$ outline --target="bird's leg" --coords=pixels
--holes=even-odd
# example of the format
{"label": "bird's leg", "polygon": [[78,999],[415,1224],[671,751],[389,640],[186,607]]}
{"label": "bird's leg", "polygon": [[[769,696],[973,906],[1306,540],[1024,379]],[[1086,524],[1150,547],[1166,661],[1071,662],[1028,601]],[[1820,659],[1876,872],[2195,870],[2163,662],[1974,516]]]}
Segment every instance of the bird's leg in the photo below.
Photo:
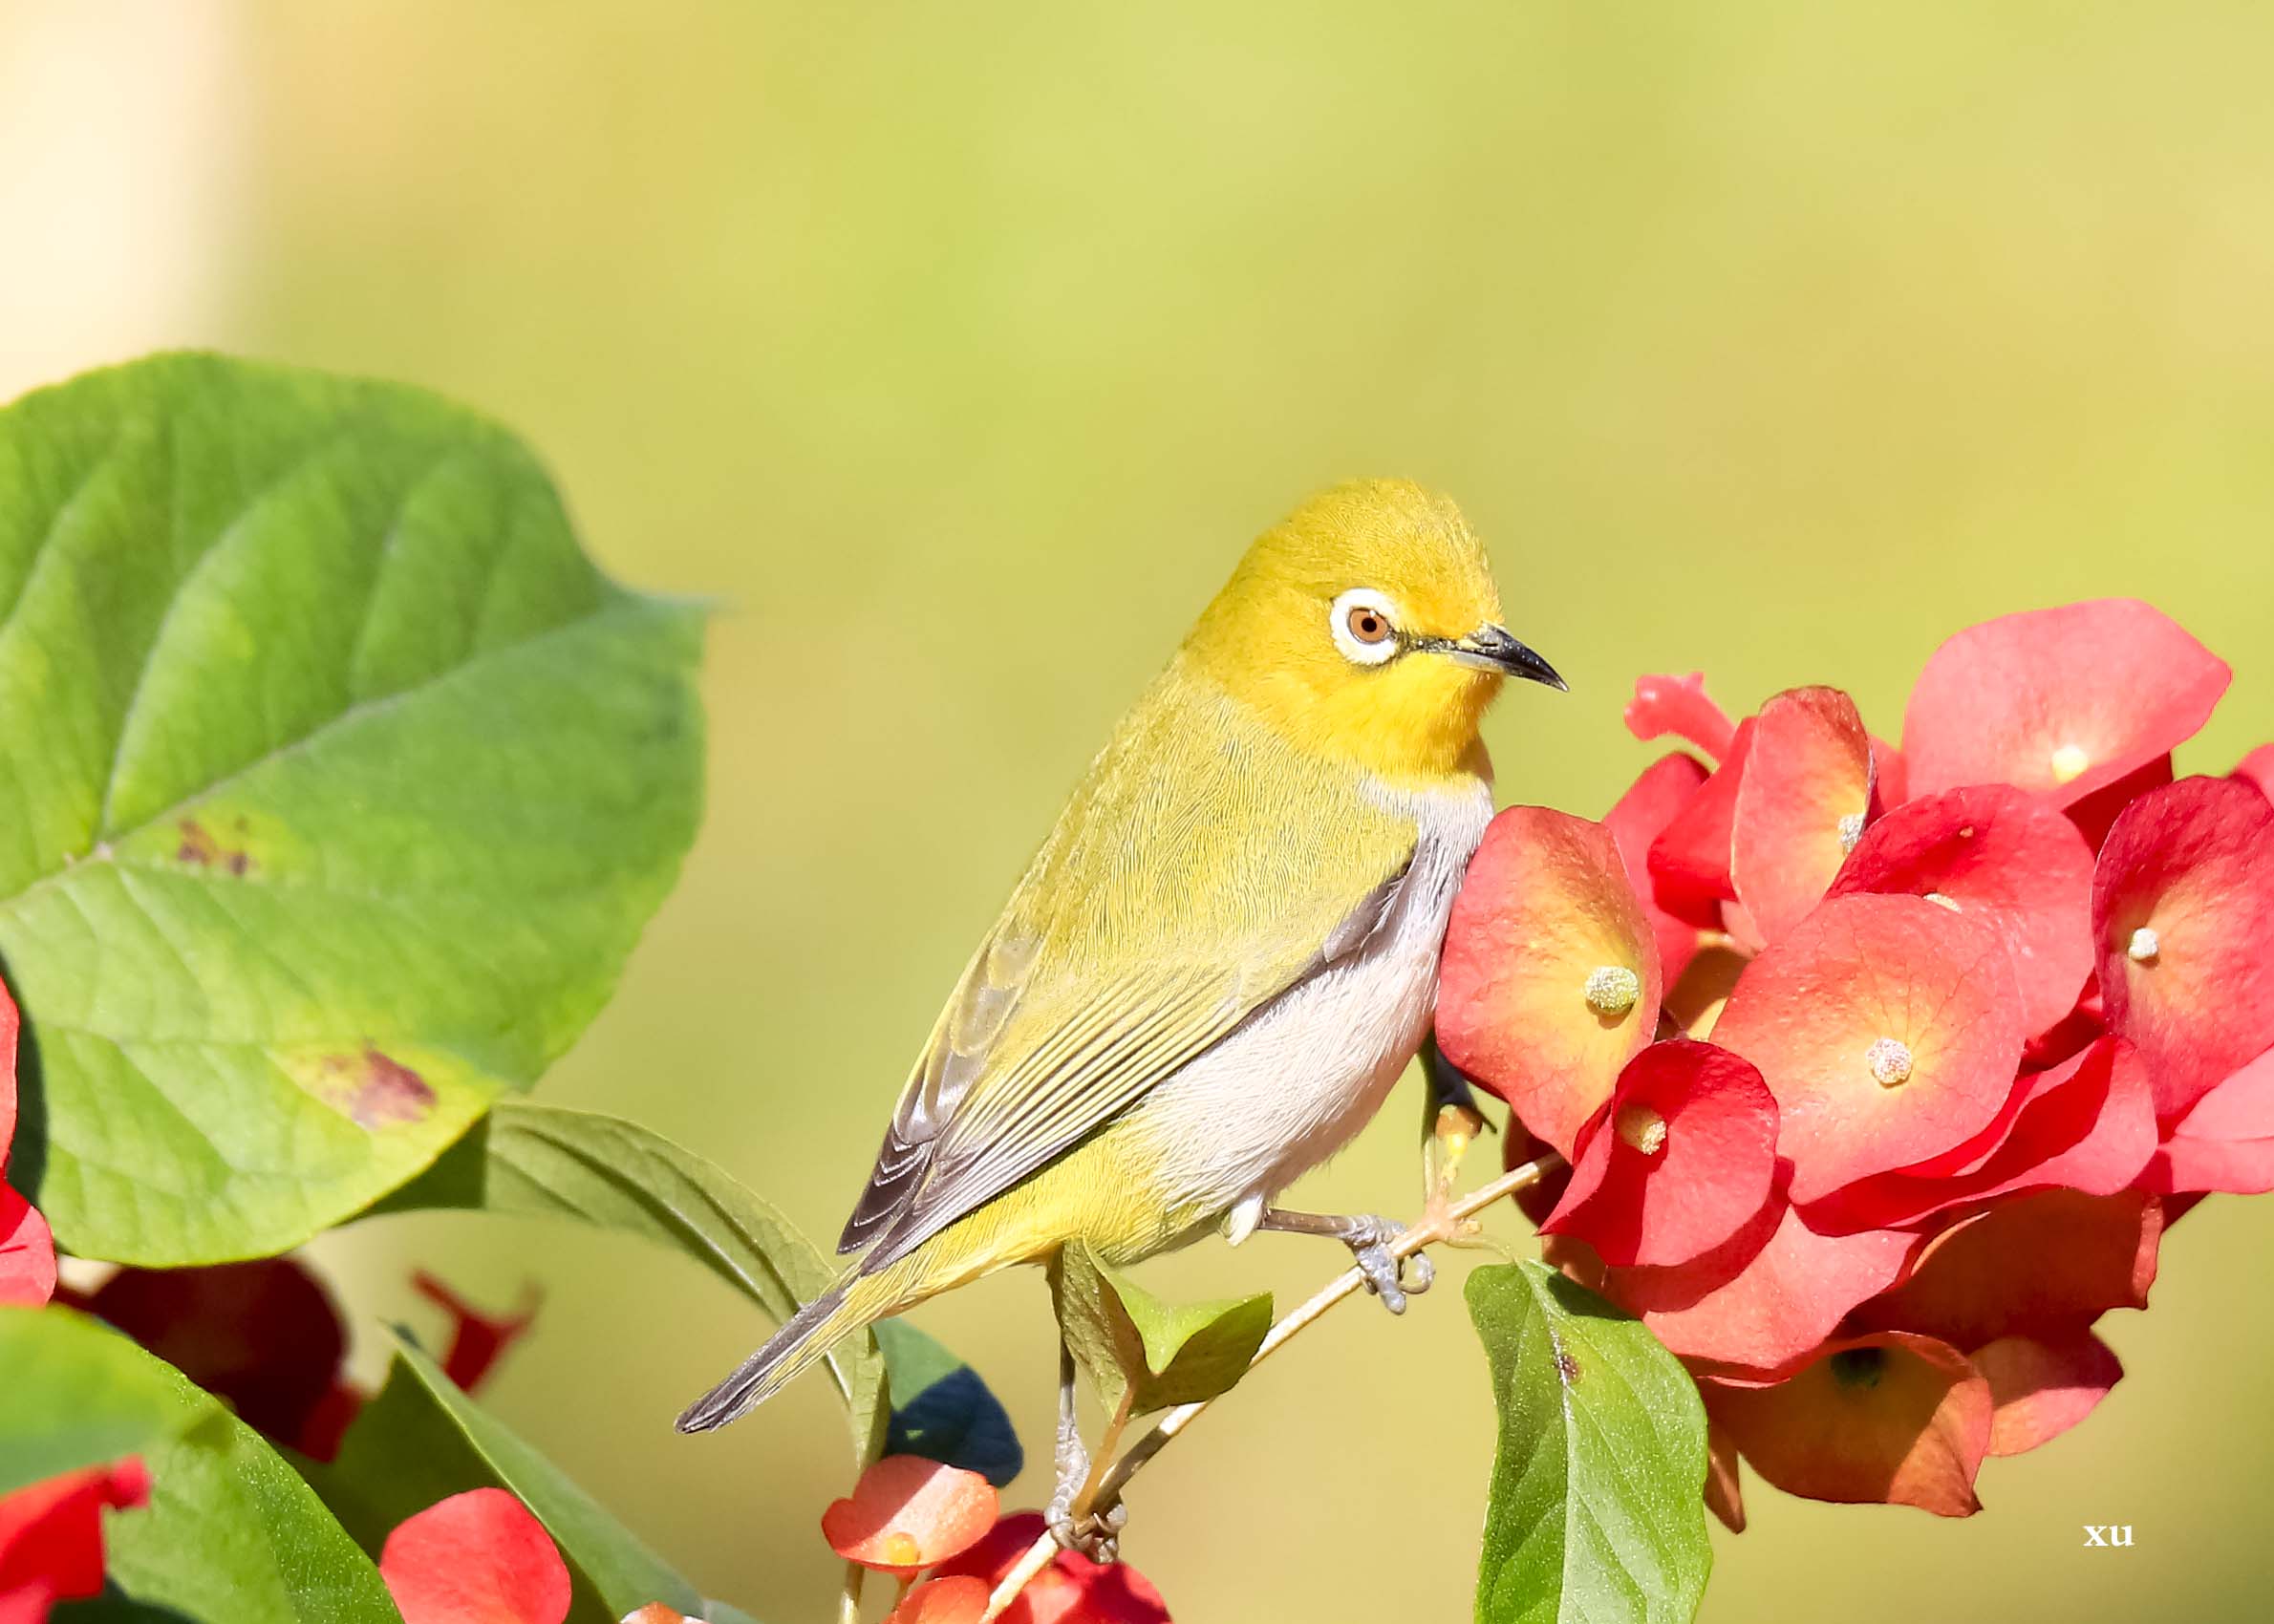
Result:
{"label": "bird's leg", "polygon": [[1092,1460],[1081,1437],[1077,1405],[1076,1368],[1073,1354],[1061,1336],[1060,1402],[1056,1444],[1056,1486],[1045,1514],[1048,1527],[1062,1548],[1078,1550],[1096,1562],[1111,1562],[1118,1558],[1118,1538],[1126,1521],[1126,1506],[1117,1502],[1105,1514],[1093,1513],[1083,1502],[1092,1484]]}
{"label": "bird's leg", "polygon": [[1392,1314],[1403,1314],[1408,1294],[1421,1294],[1433,1283],[1433,1266],[1426,1255],[1417,1254],[1404,1261],[1412,1265],[1410,1278],[1405,1277],[1399,1260],[1391,1256],[1387,1245],[1403,1231],[1400,1225],[1374,1214],[1347,1216],[1300,1213],[1267,1207],[1260,1218],[1258,1229],[1331,1237],[1348,1246],[1369,1290],[1378,1295]]}

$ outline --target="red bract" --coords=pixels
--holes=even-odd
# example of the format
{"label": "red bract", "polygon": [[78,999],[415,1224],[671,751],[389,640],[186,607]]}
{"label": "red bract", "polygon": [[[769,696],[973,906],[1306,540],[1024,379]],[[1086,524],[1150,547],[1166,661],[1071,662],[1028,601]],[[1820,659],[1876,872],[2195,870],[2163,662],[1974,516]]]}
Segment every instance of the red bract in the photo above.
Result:
{"label": "red bract", "polygon": [[2155,1276],[2164,1214],[2157,1200],[2134,1192],[2092,1198],[2065,1188],[2004,1200],[1936,1236],[1901,1285],[1857,1309],[1854,1323],[1862,1328],[1918,1331],[1962,1347],[1977,1347],[2014,1335],[2045,1336],[2082,1330],[2110,1308],[2144,1307]]}
{"label": "red bract", "polygon": [[1988,1382],[1994,1410],[1989,1454],[2016,1455],[2036,1447],[2084,1420],[2122,1376],[2122,1367],[2113,1353],[2089,1331],[2071,1331],[2047,1339],[2019,1336],[2001,1338],[1974,1351],[1968,1359]]}
{"label": "red bract", "polygon": [[1870,1175],[1914,1166],[1957,1148],[1990,1124],[2013,1091],[2023,1036],[2005,946],[1989,928],[1920,898],[1855,894],[1829,900],[1749,967],[1714,1030],[1714,1039],[1758,1066],[1780,1110],[1780,1152],[1792,1162],[1791,1198],[1804,1205]]}
{"label": "red bract", "polygon": [[489,1375],[504,1353],[529,1329],[542,1300],[533,1288],[525,1289],[523,1306],[510,1314],[495,1315],[477,1309],[433,1274],[420,1270],[413,1275],[413,1289],[451,1315],[452,1334],[441,1361],[445,1374],[462,1389],[470,1392]]}
{"label": "red bract", "polygon": [[408,1518],[387,1536],[379,1560],[380,1574],[407,1624],[561,1624],[570,1606],[571,1582],[567,1567],[545,1528],[513,1494],[487,1486],[451,1496]]}
{"label": "red bract", "polygon": [[1686,805],[1667,823],[1652,844],[1646,860],[1654,897],[1661,908],[1704,930],[1720,929],[1724,906],[1737,899],[1731,872],[1731,848],[1736,804],[1756,724],[1749,718],[1737,728],[1725,759]]}
{"label": "red bract", "polygon": [[1710,775],[1693,757],[1678,753],[1662,758],[1644,772],[1602,819],[1614,839],[1631,887],[1649,920],[1658,944],[1663,986],[1669,989],[1677,982],[1700,947],[1700,928],[1657,904],[1647,860],[1653,844]]}
{"label": "red bract", "polygon": [[[1156,1589],[1126,1563],[1101,1565],[1075,1551],[1062,1549],[1029,1581],[1000,1617],[1002,1624],[1170,1624],[1169,1613]],[[981,1541],[960,1556],[940,1566],[930,1584],[958,1576],[979,1580],[991,1593],[1045,1530],[1041,1514],[1026,1511],[1004,1518]]]}
{"label": "red bract", "polygon": [[2003,782],[2045,794],[2066,806],[2142,767],[2197,733],[2225,690],[2231,674],[2227,667],[2160,611],[2135,600],[2100,600],[2004,617],[1959,632],[1930,657],[1906,708],[1902,743],[1914,797],[1972,784]]}
{"label": "red bract", "polygon": [[2154,1077],[2158,1111],[2167,1122],[2180,1115],[2225,1077],[2274,1044],[2274,806],[2249,783],[2195,777],[2145,794],[2116,821],[2101,852],[2092,897],[2100,983],[2109,1026],[2138,1045]]}
{"label": "red bract", "polygon": [[1711,1044],[1683,1040],[1649,1045],[1625,1067],[1609,1104],[1580,1131],[1570,1182],[1560,1203],[1540,1229],[1584,1238],[1608,1265],[1666,1267],[1686,1262],[1728,1241],[1769,1200],[1775,1170],[1776,1110],[1757,1071],[1742,1058]]}
{"label": "red bract", "polygon": [[1977,785],[1904,802],[1867,828],[1830,888],[1832,896],[1862,892],[1916,895],[1984,920],[1996,930],[2012,958],[2022,1024],[2032,1035],[2052,1026],[2072,1008],[2092,970],[2091,921],[2093,853],[2073,824],[2040,799],[2006,785]]}
{"label": "red bract", "polygon": [[1734,730],[1728,716],[1705,693],[1702,673],[1694,673],[1687,676],[1647,675],[1637,680],[1634,696],[1624,710],[1624,723],[1637,739],[1646,741],[1668,735],[1684,737],[1719,761],[1728,758]]}
{"label": "red bract", "polygon": [[1906,1503],[1943,1516],[1966,1516],[1980,1507],[1973,1485],[1992,1435],[1993,1404],[1988,1383],[1955,1349],[1929,1337],[1892,1333],[1835,1341],[1791,1378],[1767,1386],[1741,1386],[1712,1381],[1702,1384],[1710,1412],[1761,1477],[1789,1492],[1824,1501]]}
{"label": "red bract", "polygon": [[1605,826],[1539,807],[1514,807],[1498,815],[1489,828],[1452,909],[1443,958],[1437,1036],[1446,1057],[1478,1082],[1505,1099],[1530,1129],[1569,1156],[1582,1125],[1607,1099],[1622,1067],[1652,1036],[1663,989],[1654,935],[1624,875],[1616,845]]}
{"label": "red bract", "polygon": [[2211,1190],[2248,1194],[2274,1190],[2274,1051],[2269,1051],[2209,1091],[2177,1123],[2160,1145],[2142,1183],[2152,1192],[2167,1194]]}
{"label": "red bract", "polygon": [[963,1575],[933,1579],[916,1588],[889,1614],[885,1624],[977,1624],[993,1592],[989,1584],[979,1579]]}
{"label": "red bract", "polygon": [[139,1459],[129,1458],[110,1465],[83,1468],[30,1485],[0,1497],[0,1617],[11,1604],[25,1619],[42,1620],[53,1602],[97,1596],[103,1590],[104,1567],[101,1514],[105,1508],[138,1508],[149,1500],[150,1476]]}
{"label": "red bract", "polygon": [[1729,862],[1732,887],[1765,940],[1772,943],[1788,933],[1821,898],[1864,829],[1872,802],[1874,768],[1870,740],[1852,699],[1835,690],[1818,687],[1790,690],[1771,698],[1760,711],[1733,807]]}
{"label": "red bract", "polygon": [[1556,1260],[1577,1255],[1580,1276],[1645,1323],[1672,1352],[1708,1366],[1742,1371],[1777,1371],[1801,1358],[1829,1336],[1848,1313],[1899,1279],[1919,1239],[1901,1231],[1870,1230],[1845,1235],[1818,1234],[1781,1198],[1771,1201],[1728,1242],[1690,1263],[1671,1268],[1588,1268],[1592,1255],[1569,1251],[1569,1243],[1557,1243]]}
{"label": "red bract", "polygon": [[871,1569],[902,1574],[912,1573],[959,1554],[980,1539],[996,1520],[998,1503],[996,1488],[982,1475],[916,1456],[890,1456],[875,1462],[864,1472],[850,1497],[833,1502],[821,1518],[824,1536],[838,1555]]}

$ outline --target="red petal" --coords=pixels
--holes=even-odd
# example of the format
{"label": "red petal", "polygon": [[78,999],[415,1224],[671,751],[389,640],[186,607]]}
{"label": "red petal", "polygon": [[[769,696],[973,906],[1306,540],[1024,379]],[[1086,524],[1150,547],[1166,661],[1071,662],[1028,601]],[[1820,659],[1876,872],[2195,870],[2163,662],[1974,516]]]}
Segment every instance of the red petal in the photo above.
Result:
{"label": "red petal", "polygon": [[2151,762],[2197,732],[2227,687],[2230,670],[2174,622],[2145,603],[2112,598],[2007,616],[1964,630],[1944,643],[1928,661],[1906,709],[1902,744],[1914,796],[1999,780],[2047,794],[2065,806]]}
{"label": "red petal", "polygon": [[1727,1428],[1746,1459],[1764,1479],[1790,1493],[1830,1502],[1906,1504],[1944,1516],[1965,1516],[1981,1507],[1972,1488],[1993,1431],[1989,1383],[1954,1349],[1928,1337],[1892,1333],[1832,1343],[1815,1360],[1785,1382],[1756,1388],[1704,1383],[1711,1414]]}
{"label": "red petal", "polygon": [[1875,815],[1898,806],[1910,799],[1908,765],[1899,749],[1874,735],[1870,741],[1873,760]]}
{"label": "red petal", "polygon": [[1700,929],[1657,905],[1647,860],[1651,845],[1708,779],[1707,770],[1692,757],[1678,753],[1662,758],[1644,772],[1602,819],[1613,837],[1631,884],[1648,917],[1659,947],[1663,985],[1673,986],[1700,946]]}
{"label": "red petal", "polygon": [[2274,1050],[2270,1050],[2214,1087],[2185,1115],[2158,1149],[2142,1187],[2157,1193],[2210,1191],[2253,1194],[2274,1190]]}
{"label": "red petal", "polygon": [[1580,1134],[1573,1175],[1558,1207],[1541,1227],[1544,1231],[1575,1234],[1590,1243],[1606,1263],[1619,1267],[1676,1265],[1689,1261],[1729,1240],[1769,1200],[1775,1170],[1776,1111],[1760,1075],[1748,1061],[1712,1044],[1677,1040],[1649,1045],[1622,1071],[1610,1110],[1594,1117]]}
{"label": "red petal", "polygon": [[889,1614],[885,1624],[976,1624],[982,1616],[992,1593],[991,1586],[979,1579],[961,1575],[933,1580],[917,1587]]}
{"label": "red petal", "polygon": [[525,1287],[522,1306],[508,1315],[492,1315],[474,1308],[433,1274],[420,1270],[413,1275],[414,1290],[441,1308],[453,1318],[452,1333],[442,1362],[445,1374],[462,1390],[470,1394],[486,1378],[505,1350],[530,1328],[542,1298],[534,1286]]}
{"label": "red petal", "polygon": [[1732,819],[1731,871],[1733,888],[1767,943],[1781,939],[1821,898],[1862,831],[1872,804],[1873,762],[1870,738],[1851,698],[1834,688],[1793,689],[1770,698],[1759,713],[1745,773],[1737,791]]}
{"label": "red petal", "polygon": [[1991,1123],[2013,1091],[2023,1037],[2007,954],[1998,935],[1985,925],[1919,898],[1854,894],[1829,900],[1750,965],[1714,1029],[1715,1040],[1755,1062],[1776,1100],[1781,1122],[1779,1150],[1792,1162],[1791,1199],[1803,1205],[1869,1175],[1913,1166],[1962,1145]]}
{"label": "red petal", "polygon": [[2002,784],[1963,788],[1907,801],[1869,827],[1831,887],[1831,895],[1869,892],[1941,898],[1957,912],[1977,914],[1996,930],[2013,958],[2023,1025],[2031,1034],[2050,1028],[2071,1010],[2093,967],[2091,929],[2093,853],[2072,823],[2038,798]]}
{"label": "red petal", "polygon": [[888,1456],[865,1470],[850,1497],[834,1502],[821,1518],[824,1536],[838,1555],[875,1570],[907,1574],[955,1556],[979,1541],[996,1522],[999,1502],[993,1485],[976,1473],[915,1456]]}
{"label": "red petal", "polygon": [[17,1088],[15,1069],[20,1022],[19,1013],[5,985],[0,983],[0,1170],[5,1168],[11,1145],[17,1111]]}
{"label": "red petal", "polygon": [[2274,742],[2254,749],[2237,767],[2233,776],[2252,783],[2270,800],[2274,801]]}
{"label": "red petal", "polygon": [[2100,849],[2116,818],[2137,798],[2148,791],[2170,784],[2175,780],[2174,759],[2168,752],[2119,780],[2074,801],[2065,812],[2094,853]]}
{"label": "red petal", "polygon": [[345,1332],[337,1308],[325,1287],[305,1265],[288,1256],[182,1270],[121,1269],[92,1294],[86,1310],[116,1327],[230,1405],[247,1424],[275,1442],[294,1442],[337,1381],[345,1351]]}
{"label": "red petal", "polygon": [[1640,1317],[1670,1350],[1684,1357],[1739,1370],[1772,1371],[1785,1367],[1827,1337],[1847,1313],[1899,1279],[1919,1240],[1909,1233],[1874,1230],[1840,1236],[1818,1234],[1785,1202],[1773,1201],[1732,1240],[1706,1256],[1674,1269],[1604,1269],[1596,1278],[1605,1295]]}
{"label": "red petal", "polygon": [[101,1512],[106,1508],[129,1508],[147,1504],[150,1475],[137,1457],[109,1465],[82,1468],[26,1485],[0,1498],[0,1597],[23,1589],[50,1600],[93,1597],[102,1592],[104,1569]]}
{"label": "red petal", "polygon": [[[1170,1624],[1169,1614],[1157,1589],[1126,1563],[1100,1565],[1074,1551],[1061,1550],[1000,1616],[1003,1624]],[[1040,1513],[1026,1512],[1003,1518],[978,1546],[940,1567],[931,1583],[957,1575],[978,1578],[993,1591],[1045,1529]]]}
{"label": "red petal", "polygon": [[[1655,1031],[1662,986],[1653,937],[1606,827],[1542,807],[1514,807],[1493,819],[1452,908],[1442,965],[1436,1030],[1443,1052],[1465,1074],[1508,1100],[1526,1126],[1568,1156],[1581,1125],[1607,1099],[1621,1069]],[[1628,987],[1605,986],[1604,977],[1626,979]]]}
{"label": "red petal", "polygon": [[571,1584],[568,1569],[543,1525],[516,1497],[503,1489],[485,1486],[451,1496],[404,1520],[387,1537],[378,1562],[381,1574],[406,1624],[560,1624],[569,1611]]}
{"label": "red petal", "polygon": [[2157,1201],[2135,1192],[2099,1197],[2057,1189],[2006,1199],[1936,1236],[1902,1285],[1860,1307],[1854,1322],[1860,1327],[1911,1330],[1972,1348],[2016,1334],[2042,1336],[2081,1329],[2111,1308],[2146,1306],[2164,1219]]}
{"label": "red petal", "polygon": [[2115,1354],[2088,1331],[2075,1331],[2050,1340],[2023,1336],[2006,1336],[1974,1351],[1968,1359],[1989,1383],[1994,1410],[1989,1454],[2001,1456],[2019,1454],[2036,1447],[2083,1421],[2123,1375]]}
{"label": "red petal", "polygon": [[1652,844],[1647,859],[1652,895],[1660,907],[1703,929],[1719,930],[1722,924],[1722,905],[1737,898],[1731,875],[1731,842],[1736,801],[1756,725],[1750,717],[1738,726],[1728,752],[1721,765]]}
{"label": "red petal", "polygon": [[2142,797],[2119,818],[2101,852],[2094,887],[2094,930],[2100,953],[2099,977],[2109,1026],[2139,1046],[2154,1076],[2160,1117],[2176,1118],[2230,1074],[2274,1043],[2274,805],[2247,783],[2193,777]]}
{"label": "red petal", "polygon": [[1702,673],[1686,676],[1646,675],[1637,680],[1634,697],[1625,708],[1624,720],[1633,737],[1644,741],[1670,734],[1689,740],[1718,761],[1727,759],[1733,730],[1728,716],[1705,694]]}
{"label": "red petal", "polygon": [[54,1295],[57,1275],[52,1233],[42,1215],[19,1193],[0,1183],[0,1304],[32,1307],[44,1305]]}

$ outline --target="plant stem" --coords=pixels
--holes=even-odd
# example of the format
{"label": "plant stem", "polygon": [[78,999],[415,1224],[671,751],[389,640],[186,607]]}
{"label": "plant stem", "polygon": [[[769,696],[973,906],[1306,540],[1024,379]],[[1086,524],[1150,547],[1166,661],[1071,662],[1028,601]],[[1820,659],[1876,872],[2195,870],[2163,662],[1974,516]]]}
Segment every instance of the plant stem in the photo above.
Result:
{"label": "plant stem", "polygon": [[[1456,1239],[1468,1219],[1564,1165],[1562,1156],[1551,1152],[1514,1168],[1403,1231],[1386,1247],[1393,1258],[1404,1259],[1435,1245]],[[1091,1510],[1113,1506],[1131,1479],[1158,1453],[1212,1405],[1213,1399],[1170,1409],[1155,1428],[1131,1447],[1098,1480],[1098,1464],[1107,1459],[1127,1419],[1127,1394],[1097,1453],[1083,1495]],[[1250,1361],[1249,1372],[1365,1284],[1364,1274],[1354,1267],[1336,1277],[1311,1297],[1276,1322]],[[978,1624],[992,1624],[1017,1596],[1020,1589],[1053,1558],[1056,1538],[1046,1531],[1026,1552],[993,1593]]]}
{"label": "plant stem", "polygon": [[846,1566],[846,1576],[840,1600],[839,1624],[861,1624],[861,1600],[867,1571],[861,1564],[848,1561]]}
{"label": "plant stem", "polygon": [[1096,1504],[1108,1466],[1131,1418],[1135,1390],[1134,1382],[1126,1382],[1124,1392],[1101,1438],[1084,1481],[1071,1506],[1071,1516],[1078,1523]]}

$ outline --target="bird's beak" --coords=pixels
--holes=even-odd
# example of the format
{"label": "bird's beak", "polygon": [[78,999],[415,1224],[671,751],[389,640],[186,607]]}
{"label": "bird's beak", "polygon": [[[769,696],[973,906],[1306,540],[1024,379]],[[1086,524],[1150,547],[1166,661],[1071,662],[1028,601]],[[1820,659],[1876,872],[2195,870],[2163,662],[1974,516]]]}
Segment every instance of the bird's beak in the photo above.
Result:
{"label": "bird's beak", "polygon": [[1435,646],[1455,663],[1538,682],[1568,693],[1568,685],[1546,660],[1499,625],[1489,623],[1471,633]]}

